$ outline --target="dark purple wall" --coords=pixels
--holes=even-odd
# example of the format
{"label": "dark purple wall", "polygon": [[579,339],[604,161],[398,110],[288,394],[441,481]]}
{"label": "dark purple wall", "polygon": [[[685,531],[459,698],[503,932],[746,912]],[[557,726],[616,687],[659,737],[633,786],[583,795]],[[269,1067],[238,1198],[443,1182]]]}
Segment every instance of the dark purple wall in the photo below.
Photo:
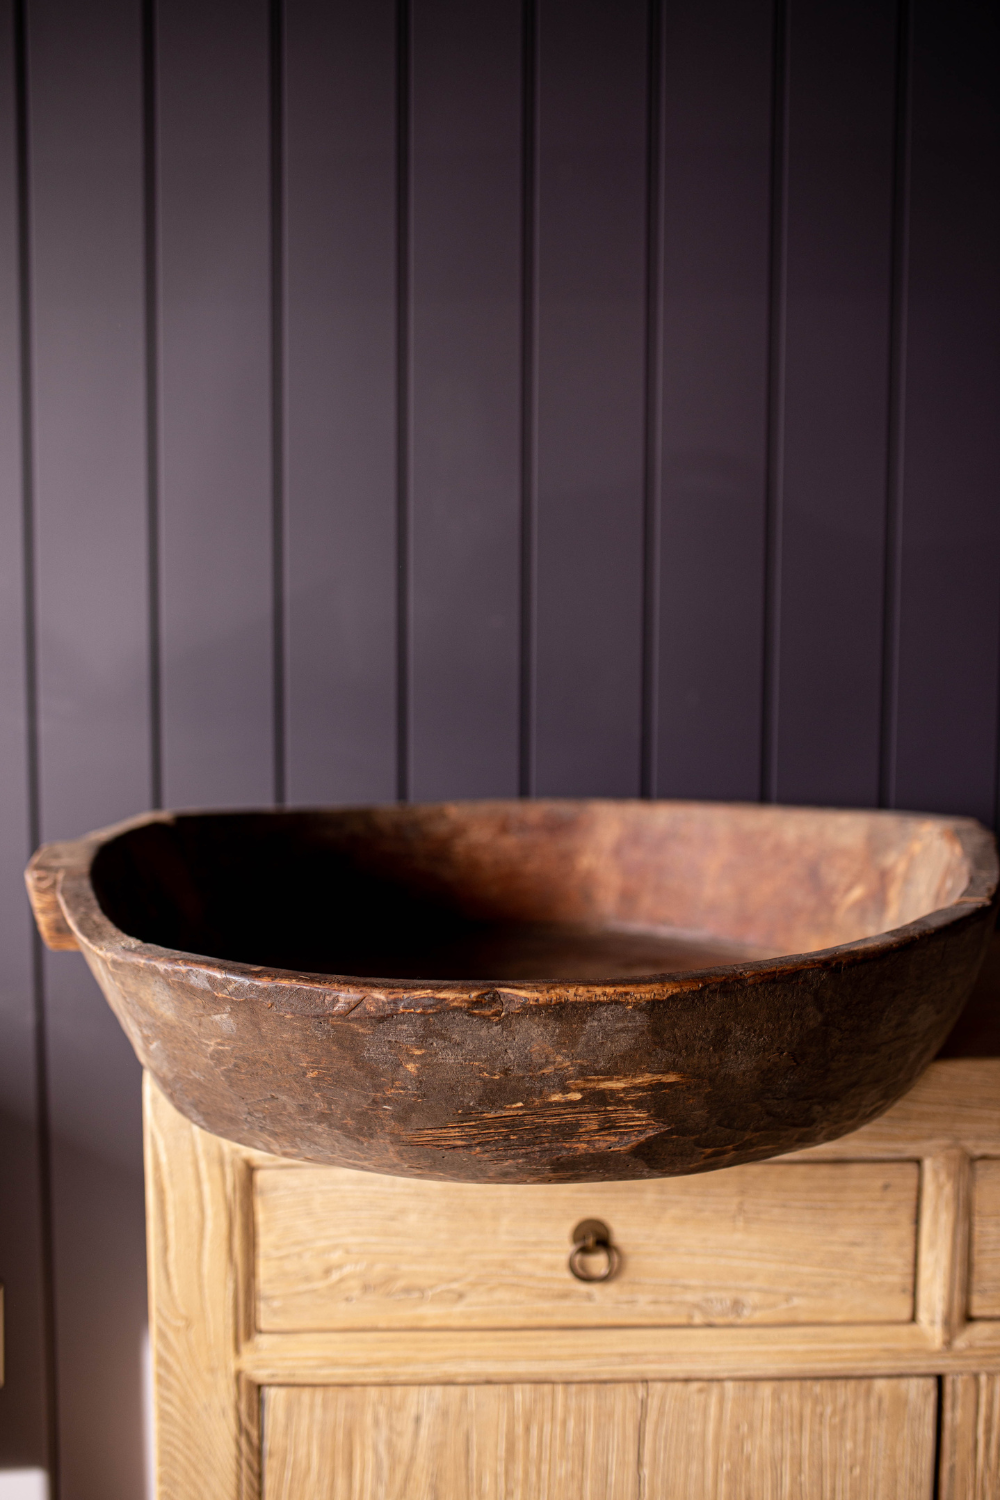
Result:
{"label": "dark purple wall", "polygon": [[964,0],[488,0],[285,0],[0,0],[0,1277],[7,1287],[8,1383],[0,1395],[0,1464],[59,1463],[62,1500],[136,1500],[143,1488],[140,1357],[145,1295],[137,1065],[78,956],[40,956],[31,939],[19,871],[37,839],[70,836],[150,806],[532,794],[670,795],[921,807],[996,819],[1000,626],[1000,260],[996,6]]}

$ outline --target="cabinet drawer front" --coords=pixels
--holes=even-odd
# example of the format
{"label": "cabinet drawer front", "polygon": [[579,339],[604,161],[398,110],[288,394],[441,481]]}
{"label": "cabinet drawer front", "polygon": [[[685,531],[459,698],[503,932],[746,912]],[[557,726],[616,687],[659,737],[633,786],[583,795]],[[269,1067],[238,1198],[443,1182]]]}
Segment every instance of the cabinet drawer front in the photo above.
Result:
{"label": "cabinet drawer front", "polygon": [[[508,1187],[423,1182],[309,1166],[263,1168],[254,1173],[256,1317],[261,1332],[401,1328],[905,1322],[913,1317],[918,1168],[914,1162],[751,1165],[696,1177],[610,1184]],[[610,1282],[582,1283],[570,1274],[567,1263],[574,1225],[595,1217],[606,1222],[621,1256],[620,1269]]]}
{"label": "cabinet drawer front", "polygon": [[970,1317],[992,1319],[1000,1318],[1000,1160],[985,1158],[973,1163],[973,1207],[971,1252]]}

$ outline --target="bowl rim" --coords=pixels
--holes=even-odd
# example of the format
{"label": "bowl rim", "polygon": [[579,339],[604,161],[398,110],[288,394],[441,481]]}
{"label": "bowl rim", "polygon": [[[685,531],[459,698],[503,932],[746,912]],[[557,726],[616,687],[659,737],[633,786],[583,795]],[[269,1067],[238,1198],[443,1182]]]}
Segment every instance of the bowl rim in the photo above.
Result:
{"label": "bowl rim", "polygon": [[[398,807],[398,803],[339,804],[161,809],[146,812],[70,840],[41,844],[24,873],[36,922],[47,946],[56,951],[79,949],[106,965],[133,961],[166,974],[181,971],[220,983],[247,999],[260,987],[316,996],[326,1014],[346,1014],[363,1003],[385,1013],[461,1008],[490,999],[533,1005],[612,1000],[641,1003],[725,982],[759,983],[808,969],[854,965],[913,944],[931,933],[968,920],[1000,902],[1000,867],[995,836],[974,818],[895,809],[835,808],[805,805],[714,801],[709,799],[539,798],[532,803],[558,806],[649,805],[743,808],[771,807],[789,811],[915,819],[941,825],[956,836],[969,865],[968,883],[953,902],[896,928],[828,948],[700,968],[605,980],[434,980],[351,976],[272,968],[171,949],[133,937],[117,927],[100,907],[89,873],[99,849],[137,828],[192,817],[302,814]],[[409,805],[427,809],[517,805],[525,799],[466,799]]]}

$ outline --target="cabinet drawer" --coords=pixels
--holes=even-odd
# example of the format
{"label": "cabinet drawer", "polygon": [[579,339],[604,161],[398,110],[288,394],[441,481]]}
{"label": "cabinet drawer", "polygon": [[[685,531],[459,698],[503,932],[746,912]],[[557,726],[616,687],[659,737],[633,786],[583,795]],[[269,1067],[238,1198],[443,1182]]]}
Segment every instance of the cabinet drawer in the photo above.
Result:
{"label": "cabinet drawer", "polygon": [[[424,1182],[309,1166],[264,1167],[254,1173],[256,1320],[261,1332],[380,1329],[907,1322],[913,1317],[918,1168],[914,1161],[750,1165],[696,1177],[608,1184],[510,1187]],[[617,1276],[605,1283],[580,1283],[566,1265],[575,1224],[589,1217],[607,1223],[622,1260]]]}

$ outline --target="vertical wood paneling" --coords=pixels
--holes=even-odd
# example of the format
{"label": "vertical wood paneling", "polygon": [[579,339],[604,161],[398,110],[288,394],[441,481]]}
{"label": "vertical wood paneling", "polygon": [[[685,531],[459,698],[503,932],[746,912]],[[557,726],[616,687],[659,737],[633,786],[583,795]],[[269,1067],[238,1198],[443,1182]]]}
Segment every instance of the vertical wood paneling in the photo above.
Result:
{"label": "vertical wood paneling", "polygon": [[167,805],[269,803],[274,793],[271,430],[269,15],[266,0],[164,0],[158,9],[157,50],[160,314],[160,403],[164,794]]}
{"label": "vertical wood paneling", "polygon": [[471,7],[459,0],[416,0],[412,25],[411,226],[411,631],[411,793],[413,797],[516,795],[518,787],[519,466],[518,459],[520,331],[521,6],[512,0],[490,7]]}
{"label": "vertical wood paneling", "polygon": [[[38,773],[42,837],[74,834],[156,801],[183,803],[267,803],[284,789],[295,802],[509,793],[518,785],[518,669],[524,698],[521,789],[543,793],[637,793],[680,795],[905,805],[996,816],[1000,653],[1000,225],[997,206],[997,12],[979,0],[793,5],[684,0],[659,8],[654,233],[648,231],[650,7],[637,0],[464,7],[450,0],[321,5],[308,0],[27,1],[30,256],[29,573],[23,572],[20,369],[11,0],[0,0],[0,496],[0,1275],[7,1282],[8,1384],[0,1393],[0,1464],[46,1461],[45,1344],[31,953],[19,876],[34,816],[28,786]],[[77,957],[45,959],[60,1425],[66,1496],[140,1493],[139,1338],[144,1309],[137,1065]],[[141,24],[153,18],[145,226]],[[37,641],[38,759],[29,763],[30,651]],[[788,137],[772,138],[772,64],[779,57],[778,118]],[[764,579],[769,482],[773,576]],[[149,467],[158,529],[148,535]]]}
{"label": "vertical wood paneling", "polygon": [[22,868],[32,834],[29,803],[23,516],[22,511],[22,401],[19,387],[21,332],[19,297],[17,89],[13,6],[6,0],[0,7],[0,955],[0,1266],[0,1281],[4,1286],[5,1383],[0,1393],[0,1468],[48,1464],[46,1295],[40,1148],[38,1133],[37,1065],[31,931],[23,899]]}
{"label": "vertical wood paneling", "polygon": [[654,793],[661,796],[756,799],[759,794],[764,555],[773,20],[771,0],[734,4],[729,0],[665,6],[661,204],[660,210],[662,313],[657,336],[661,374],[659,527],[658,670],[656,674]]}
{"label": "vertical wood paneling", "polygon": [[541,8],[539,28],[537,514],[534,786],[536,793],[634,795],[639,791],[643,566],[643,455],[647,109],[647,9],[636,0],[552,0]]}
{"label": "vertical wood paneling", "polygon": [[779,510],[781,534],[777,606],[777,722],[770,792],[781,802],[872,806],[879,792],[885,511],[887,458],[896,50],[896,0],[857,0],[850,4],[818,0],[807,7],[792,7],[789,39],[784,371]]}
{"label": "vertical wood paneling", "polygon": [[288,796],[293,803],[392,799],[396,786],[395,298],[395,7],[390,0],[374,0],[362,6],[318,6],[305,0],[287,0],[285,39],[285,180],[288,679]]}
{"label": "vertical wood paneling", "polygon": [[443,1500],[466,1496],[489,1500],[531,1496],[543,1500],[638,1500],[641,1494],[638,1455],[645,1392],[642,1383],[611,1382],[604,1384],[565,1383],[287,1388],[265,1386],[262,1396],[264,1427],[264,1488],[269,1500],[342,1500]]}
{"label": "vertical wood paneling", "polygon": [[[36,0],[28,12],[34,466],[41,836],[56,838],[124,816],[149,802],[144,413],[140,9],[128,0],[81,8],[60,0]],[[82,966],[70,955],[45,956],[49,1122],[51,1138],[60,1471],[65,1493],[133,1497],[142,1482],[140,1358],[145,1302],[138,1064]],[[108,1224],[114,1224],[114,1257],[108,1257]]]}
{"label": "vertical wood paneling", "polygon": [[934,1422],[938,1383],[931,1377],[885,1379],[723,1381],[650,1383],[648,1416],[643,1435],[643,1466],[651,1494],[668,1493],[673,1500],[784,1500],[793,1496],[818,1500],[931,1500],[935,1492]]}
{"label": "vertical wood paneling", "polygon": [[995,82],[1000,61],[997,7],[981,3],[946,4],[943,0],[914,0],[909,244],[905,336],[898,666],[894,756],[889,792],[894,805],[967,813],[994,822],[996,789],[1000,521],[1000,207],[995,190],[1000,140]]}

